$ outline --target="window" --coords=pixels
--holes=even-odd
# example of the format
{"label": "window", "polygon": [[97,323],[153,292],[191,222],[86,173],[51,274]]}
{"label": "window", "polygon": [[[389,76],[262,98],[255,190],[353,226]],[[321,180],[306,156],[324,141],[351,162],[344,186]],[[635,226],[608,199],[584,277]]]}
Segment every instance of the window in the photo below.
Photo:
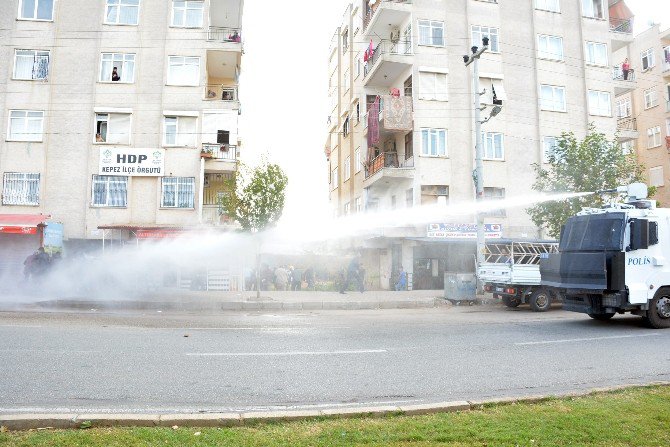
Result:
{"label": "window", "polygon": [[53,19],[54,0],[19,0],[19,19],[26,20],[37,20],[52,21]]}
{"label": "window", "polygon": [[604,19],[604,9],[603,0],[582,0],[582,4],[583,14],[586,17]]}
{"label": "window", "polygon": [[34,111],[14,110],[10,112],[8,138],[9,141],[24,141],[41,142],[42,140],[44,113],[43,111]]}
{"label": "window", "polygon": [[102,143],[128,145],[130,142],[131,114],[106,113],[96,113],[95,143]]}
{"label": "window", "polygon": [[128,177],[122,176],[106,176],[94,175],[92,185],[92,206],[103,207],[127,207],[127,193]]}
{"label": "window", "polygon": [[350,213],[350,202],[346,202],[344,205],[343,215],[349,215]]}
{"label": "window", "polygon": [[566,110],[565,88],[556,86],[545,85],[541,85],[540,105],[542,110],[565,112]]}
{"label": "window", "polygon": [[339,185],[339,171],[338,167],[335,167],[332,172],[332,183],[333,189],[336,189]]}
{"label": "window", "polygon": [[[484,199],[489,201],[500,200],[505,200],[505,188],[484,187]],[[483,214],[493,217],[506,217],[506,212],[504,208],[500,209],[492,210]]]}
{"label": "window", "polygon": [[555,149],[558,145],[558,141],[557,137],[549,136],[543,138],[542,142],[543,156],[543,161],[548,164],[551,160],[551,157],[555,155]]}
{"label": "window", "polygon": [[344,120],[343,127],[343,137],[346,138],[347,138],[348,135],[350,130],[350,126],[349,117],[348,117]]}
{"label": "window", "polygon": [[164,116],[164,146],[196,147],[197,138],[196,131],[197,117],[181,116]]}
{"label": "window", "polygon": [[653,148],[661,146],[661,129],[660,125],[655,127],[647,129],[648,141],[647,148]]}
{"label": "window", "polygon": [[195,86],[199,85],[200,71],[200,57],[194,57],[170,56],[169,61],[167,81],[168,85],[189,86]]}
{"label": "window", "polygon": [[350,179],[351,175],[351,160],[349,155],[345,160],[344,167],[344,181],[348,181]]}
{"label": "window", "polygon": [[362,169],[361,151],[360,147],[355,150],[355,172],[357,173],[361,171]]}
{"label": "window", "polygon": [[599,116],[611,116],[611,97],[609,92],[597,91],[588,90],[589,114]]}
{"label": "window", "polygon": [[539,9],[554,12],[560,12],[560,1],[558,0],[536,0],[535,5],[536,9]]}
{"label": "window", "polygon": [[14,68],[13,79],[22,80],[43,80],[47,79],[49,71],[49,51],[27,50],[16,50],[15,53]]}
{"label": "window", "polygon": [[436,204],[448,205],[449,187],[445,185],[421,185],[421,205]]}
{"label": "window", "polygon": [[504,160],[504,156],[503,133],[490,133],[482,133],[482,139],[484,158],[491,160]]}
{"label": "window", "polygon": [[649,89],[644,91],[644,97],[645,109],[648,109],[653,107],[658,106],[658,96],[657,92],[653,89]]}
{"label": "window", "polygon": [[362,201],[360,197],[357,197],[355,200],[355,212],[357,213],[361,213],[362,211]]}
{"label": "window", "polygon": [[360,53],[358,53],[355,58],[356,69],[355,73],[355,79],[356,79],[361,75],[363,63],[360,56]]}
{"label": "window", "polygon": [[342,50],[344,54],[347,50],[349,45],[349,33],[348,29],[344,31],[342,35]]}
{"label": "window", "polygon": [[176,208],[193,209],[194,207],[195,191],[195,178],[187,177],[162,177],[162,192],[161,207],[166,208]]}
{"label": "window", "polygon": [[447,146],[446,137],[447,131],[444,129],[421,129],[422,151],[422,156],[447,156]]}
{"label": "window", "polygon": [[407,160],[413,157],[413,132],[410,132],[405,135],[405,160]]}
{"label": "window", "polygon": [[102,53],[100,75],[99,82],[109,82],[134,83],[135,54],[111,53]]}
{"label": "window", "polygon": [[139,22],[139,6],[140,0],[106,0],[106,9],[105,24],[116,25],[137,25]]}
{"label": "window", "polygon": [[631,98],[629,97],[623,99],[617,100],[616,104],[617,116],[619,118],[626,118],[631,116],[631,109],[632,111],[631,102]]}
{"label": "window", "polygon": [[413,188],[409,188],[408,190],[407,188],[405,195],[406,203],[406,207],[410,208],[413,207],[414,203],[414,199],[413,195],[414,191]]}
{"label": "window", "polygon": [[173,27],[196,28],[201,28],[203,24],[203,19],[204,1],[198,0],[172,0],[172,19],[171,24]]}
{"label": "window", "polygon": [[14,205],[35,206],[39,205],[40,183],[40,174],[36,173],[4,173],[3,180],[2,205]]}
{"label": "window", "polygon": [[444,46],[444,23],[439,21],[420,20],[418,21],[419,33],[419,45],[440,46]]}
{"label": "window", "polygon": [[447,101],[447,75],[443,73],[424,72],[420,72],[419,99],[443,101]]}
{"label": "window", "polygon": [[412,97],[413,93],[413,85],[412,76],[411,76],[404,81],[404,92],[405,96]]}
{"label": "window", "polygon": [[349,90],[350,86],[350,72],[348,68],[347,68],[344,73],[343,80],[343,89],[345,93]]}
{"label": "window", "polygon": [[621,147],[623,155],[629,155],[633,154],[635,149],[634,142],[633,140],[629,140],[621,143]]}
{"label": "window", "polygon": [[664,187],[664,171],[662,166],[657,166],[659,167],[650,168],[649,172],[649,176],[650,186],[655,187]]}
{"label": "window", "polygon": [[546,35],[538,35],[538,56],[539,58],[555,60],[564,60],[563,43],[562,37]]}
{"label": "window", "polygon": [[591,42],[586,42],[586,62],[589,64],[601,66],[608,66],[608,51],[607,44],[603,43]]}
{"label": "window", "polygon": [[482,40],[485,36],[489,38],[489,48],[491,52],[496,53],[500,52],[498,32],[499,32],[498,28],[493,27],[481,26],[472,26],[472,46],[482,47]]}
{"label": "window", "polygon": [[492,78],[480,78],[480,89],[483,93],[481,97],[481,102],[485,104],[494,105],[502,105],[507,98],[506,92],[504,88],[502,79]]}
{"label": "window", "polygon": [[642,66],[643,70],[647,70],[654,67],[655,65],[655,57],[654,50],[652,47],[641,53]]}

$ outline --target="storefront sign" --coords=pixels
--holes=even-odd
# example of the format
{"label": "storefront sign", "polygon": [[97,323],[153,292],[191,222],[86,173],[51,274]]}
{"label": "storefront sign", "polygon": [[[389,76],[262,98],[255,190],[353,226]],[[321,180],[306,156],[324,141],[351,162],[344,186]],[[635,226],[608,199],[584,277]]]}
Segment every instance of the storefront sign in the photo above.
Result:
{"label": "storefront sign", "polygon": [[159,149],[112,148],[103,148],[100,149],[100,156],[99,175],[134,176],[148,176],[159,177],[165,175],[165,149]]}
{"label": "storefront sign", "polygon": [[[456,239],[477,239],[477,224],[429,224],[427,233],[427,237],[431,238]],[[502,226],[499,224],[484,224],[485,239],[498,239],[502,238]]]}
{"label": "storefront sign", "polygon": [[182,230],[162,229],[141,229],[135,231],[136,239],[169,239],[182,236],[186,233]]}
{"label": "storefront sign", "polygon": [[0,233],[9,234],[28,234],[32,235],[37,234],[37,227],[10,226],[0,226]]}

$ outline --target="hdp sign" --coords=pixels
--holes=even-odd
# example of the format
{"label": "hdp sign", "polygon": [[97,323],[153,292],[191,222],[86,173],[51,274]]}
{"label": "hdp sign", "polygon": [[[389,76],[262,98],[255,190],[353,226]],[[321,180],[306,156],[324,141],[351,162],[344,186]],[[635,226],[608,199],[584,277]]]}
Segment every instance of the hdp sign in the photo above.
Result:
{"label": "hdp sign", "polygon": [[111,148],[100,148],[100,154],[99,175],[134,176],[164,176],[165,149]]}

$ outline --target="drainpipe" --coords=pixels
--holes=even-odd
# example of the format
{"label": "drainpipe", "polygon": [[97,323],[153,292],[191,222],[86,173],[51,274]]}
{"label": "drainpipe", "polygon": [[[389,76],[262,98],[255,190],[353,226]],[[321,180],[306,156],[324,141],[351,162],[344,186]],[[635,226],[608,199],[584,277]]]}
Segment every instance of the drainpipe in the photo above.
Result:
{"label": "drainpipe", "polygon": [[205,165],[205,159],[201,157],[200,160],[200,177],[199,175],[200,198],[198,208],[198,221],[201,225],[203,222],[203,213],[204,191],[204,187]]}

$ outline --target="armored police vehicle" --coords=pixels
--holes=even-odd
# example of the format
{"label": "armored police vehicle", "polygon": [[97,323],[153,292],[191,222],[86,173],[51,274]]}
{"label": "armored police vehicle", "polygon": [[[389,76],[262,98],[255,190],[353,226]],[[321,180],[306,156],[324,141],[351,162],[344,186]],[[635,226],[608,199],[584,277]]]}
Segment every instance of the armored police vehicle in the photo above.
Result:
{"label": "armored police vehicle", "polygon": [[649,326],[656,328],[670,328],[670,209],[657,209],[654,201],[647,200],[647,185],[638,183],[612,191],[627,194],[627,203],[615,203],[601,209],[585,209],[569,219],[561,234],[558,253],[550,254],[540,261],[541,283],[563,296],[563,309],[585,313],[596,320],[608,320],[616,314],[629,312],[643,317]]}

